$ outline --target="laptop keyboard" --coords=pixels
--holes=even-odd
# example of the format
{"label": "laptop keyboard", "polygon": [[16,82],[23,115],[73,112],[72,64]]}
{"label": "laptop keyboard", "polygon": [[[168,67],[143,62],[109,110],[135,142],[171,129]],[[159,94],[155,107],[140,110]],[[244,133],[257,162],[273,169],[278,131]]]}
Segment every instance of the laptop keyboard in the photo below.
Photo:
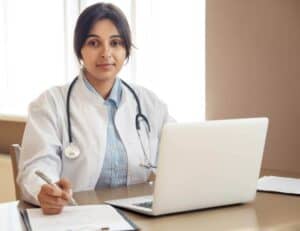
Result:
{"label": "laptop keyboard", "polygon": [[136,206],[145,207],[146,208],[150,208],[151,210],[152,206],[152,201],[148,201],[146,202],[134,204]]}

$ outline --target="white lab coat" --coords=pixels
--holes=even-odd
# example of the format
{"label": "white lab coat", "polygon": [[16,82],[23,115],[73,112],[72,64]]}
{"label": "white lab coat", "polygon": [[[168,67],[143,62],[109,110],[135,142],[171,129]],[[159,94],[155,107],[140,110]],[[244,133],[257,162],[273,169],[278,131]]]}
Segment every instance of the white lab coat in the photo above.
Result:
{"label": "white lab coat", "polygon": [[[19,164],[19,174],[17,180],[22,191],[23,199],[35,204],[39,204],[37,196],[41,188],[41,185],[45,183],[33,173],[37,170],[41,170],[55,182],[63,177],[67,178],[72,182],[72,191],[93,190],[101,173],[105,154],[107,127],[107,109],[103,102],[99,101],[99,97],[86,88],[84,83],[82,73],[79,77],[71,93],[70,104],[73,142],[80,148],[81,154],[77,159],[68,159],[64,154],[63,150],[69,143],[67,128],[66,103],[66,96],[69,85],[59,87],[55,87],[45,92],[36,100],[30,104],[28,118],[23,138],[21,154]],[[123,90],[122,98],[118,109],[115,115],[115,122],[117,130],[125,147],[128,158],[128,170],[127,185],[145,182],[151,171],[140,166],[140,164],[146,162],[137,133],[135,126],[135,118],[137,111],[137,104],[131,92],[122,84]],[[155,165],[157,157],[158,142],[160,137],[160,133],[164,123],[172,120],[168,113],[166,105],[157,98],[153,93],[146,89],[138,86],[133,86],[141,102],[142,111],[147,117],[150,123],[151,129],[149,136],[145,133],[145,123],[142,123],[142,139],[151,163]]]}

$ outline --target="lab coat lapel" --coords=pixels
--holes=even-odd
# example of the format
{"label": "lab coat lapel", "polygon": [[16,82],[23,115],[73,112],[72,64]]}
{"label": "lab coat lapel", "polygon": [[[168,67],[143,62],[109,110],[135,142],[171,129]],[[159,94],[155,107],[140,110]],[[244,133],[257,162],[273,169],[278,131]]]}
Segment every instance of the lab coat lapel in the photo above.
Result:
{"label": "lab coat lapel", "polygon": [[137,113],[137,105],[135,100],[127,88],[123,86],[123,90],[121,102],[115,117],[116,126],[126,150],[128,159],[128,177],[127,184],[134,184],[138,183],[145,182],[147,178],[147,171],[142,167],[140,165],[144,160],[143,152],[141,146],[136,129],[135,124],[135,117]]}

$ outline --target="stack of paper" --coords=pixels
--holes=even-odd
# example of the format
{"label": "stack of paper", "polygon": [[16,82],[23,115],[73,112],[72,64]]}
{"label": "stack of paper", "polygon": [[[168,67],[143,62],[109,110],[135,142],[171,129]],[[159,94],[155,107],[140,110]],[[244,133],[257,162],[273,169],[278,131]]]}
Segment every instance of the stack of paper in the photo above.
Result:
{"label": "stack of paper", "polygon": [[136,230],[136,226],[125,217],[119,213],[116,209],[109,205],[92,205],[70,206],[63,209],[62,213],[55,215],[44,215],[40,208],[26,209],[27,214],[28,222],[32,231],[38,230],[41,231],[55,230],[58,231],[62,230],[64,231],[89,230]]}
{"label": "stack of paper", "polygon": [[260,191],[278,192],[280,193],[295,194],[300,195],[300,179],[294,178],[283,177],[271,176],[265,176],[261,178],[258,181],[257,189]]}

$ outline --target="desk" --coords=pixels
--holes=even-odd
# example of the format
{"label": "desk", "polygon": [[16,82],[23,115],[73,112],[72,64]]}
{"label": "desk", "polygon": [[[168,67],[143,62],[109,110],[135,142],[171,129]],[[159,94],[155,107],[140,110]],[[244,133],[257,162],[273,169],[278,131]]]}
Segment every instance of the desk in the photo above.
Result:
{"label": "desk", "polygon": [[[215,209],[209,209],[191,212],[165,216],[154,218],[129,212],[125,212],[127,216],[139,226],[143,230],[190,230],[245,230],[249,231],[272,230],[294,230],[300,230],[300,196],[294,196],[278,194],[258,192],[255,201],[247,204],[224,207]],[[82,204],[97,203],[110,199],[131,196],[146,195],[152,192],[153,187],[149,185],[144,184],[127,187],[129,188],[120,188],[112,190],[92,191],[76,193],[74,196],[77,201]]]}
{"label": "desk", "polygon": [[[266,193],[258,192],[255,201],[247,204],[231,206],[213,209],[209,209],[165,216],[154,218],[126,211],[125,214],[143,230],[153,231],[166,230],[196,230],[221,231],[230,230],[239,231],[243,230],[252,231],[293,231],[300,230],[300,196],[293,196],[280,194]],[[75,199],[81,204],[89,204],[100,203],[106,200],[131,196],[146,195],[153,191],[153,186],[146,184],[140,184],[126,187],[111,189],[107,189],[96,191],[89,191],[74,193]],[[10,202],[12,203],[0,204],[0,224],[1,230],[21,230],[19,227],[20,225],[18,216],[16,216],[16,202]],[[4,213],[12,213],[12,217],[7,215],[2,217]],[[296,175],[294,174],[280,174],[285,176]],[[16,221],[14,226],[10,223]],[[7,229],[3,229],[3,227],[8,227]]]}

